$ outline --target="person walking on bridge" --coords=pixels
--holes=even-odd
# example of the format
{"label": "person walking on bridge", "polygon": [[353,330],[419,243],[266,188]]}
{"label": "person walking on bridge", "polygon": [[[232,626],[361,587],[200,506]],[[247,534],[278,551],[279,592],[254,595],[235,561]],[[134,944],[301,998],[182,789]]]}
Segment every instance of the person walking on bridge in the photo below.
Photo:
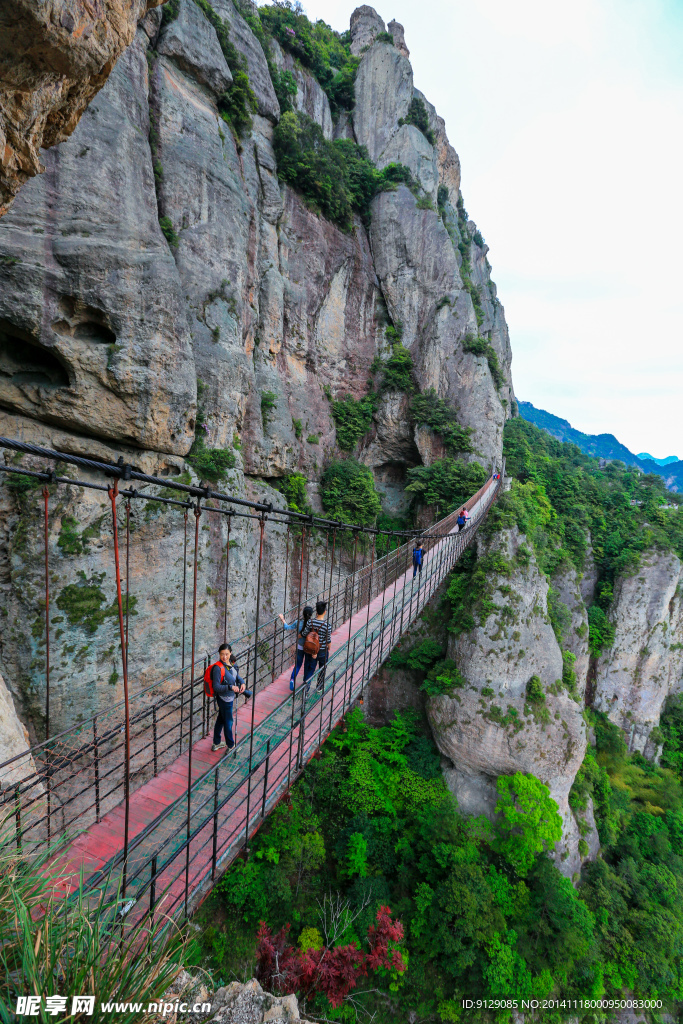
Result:
{"label": "person walking on bridge", "polygon": [[305,693],[308,694],[312,678],[317,668],[318,672],[317,689],[322,690],[324,686],[325,670],[329,654],[332,630],[331,625],[326,617],[327,609],[327,602],[319,600],[316,604],[316,615],[310,619],[302,630],[303,644],[303,649],[305,657],[304,666],[304,675]]}
{"label": "person walking on bridge", "polygon": [[293,667],[290,679],[290,690],[293,691],[295,686],[296,678],[304,660],[304,647],[303,630],[313,614],[313,607],[306,605],[303,610],[302,618],[291,624],[287,623],[282,614],[278,615],[286,631],[297,630],[298,634],[297,639],[295,663]]}
{"label": "person walking on bridge", "polygon": [[421,575],[423,562],[423,542],[419,539],[416,543],[412,553],[413,573],[413,580],[417,573]]}
{"label": "person walking on bridge", "polygon": [[[235,663],[231,664],[231,649],[229,644],[225,643],[219,647],[219,660],[210,666],[207,672],[209,676],[211,695],[215,698],[218,714],[214,729],[212,751],[216,751],[226,745],[230,749],[234,747],[233,732],[233,712],[235,698],[242,694],[248,699],[252,695],[246,684],[237,671]],[[221,733],[225,734],[225,744],[221,739]]]}

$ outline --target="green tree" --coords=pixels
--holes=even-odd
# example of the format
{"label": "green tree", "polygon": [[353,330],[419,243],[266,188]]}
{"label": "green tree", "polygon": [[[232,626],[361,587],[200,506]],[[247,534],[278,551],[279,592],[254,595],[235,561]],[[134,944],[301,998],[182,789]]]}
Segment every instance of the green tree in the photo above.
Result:
{"label": "green tree", "polygon": [[538,853],[553,849],[562,836],[562,820],[556,803],[550,796],[549,788],[532,775],[518,772],[511,776],[499,776],[496,786],[499,797],[495,809],[496,813],[501,815],[496,824],[499,837],[499,850],[521,878],[526,877]]}
{"label": "green tree", "polygon": [[381,510],[380,498],[375,488],[373,475],[369,468],[359,463],[354,459],[333,462],[325,471],[320,481],[320,495],[324,511],[332,518],[342,522],[360,525],[371,525]]}

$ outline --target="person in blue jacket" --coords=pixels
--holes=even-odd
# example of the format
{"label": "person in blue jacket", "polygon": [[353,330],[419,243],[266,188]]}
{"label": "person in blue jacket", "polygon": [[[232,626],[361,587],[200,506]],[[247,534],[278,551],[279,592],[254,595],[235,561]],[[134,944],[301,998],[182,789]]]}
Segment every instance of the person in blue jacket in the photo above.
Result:
{"label": "person in blue jacket", "polygon": [[298,634],[297,638],[296,657],[292,671],[290,681],[290,690],[293,692],[297,675],[304,661],[304,652],[303,647],[304,639],[302,635],[304,629],[313,614],[313,608],[310,606],[305,606],[302,614],[302,618],[291,624],[287,623],[281,613],[279,616],[285,631],[297,630]]}
{"label": "person in blue jacket", "polygon": [[413,571],[413,580],[418,572],[421,574],[423,562],[423,546],[422,541],[416,541],[416,543],[412,553]]}

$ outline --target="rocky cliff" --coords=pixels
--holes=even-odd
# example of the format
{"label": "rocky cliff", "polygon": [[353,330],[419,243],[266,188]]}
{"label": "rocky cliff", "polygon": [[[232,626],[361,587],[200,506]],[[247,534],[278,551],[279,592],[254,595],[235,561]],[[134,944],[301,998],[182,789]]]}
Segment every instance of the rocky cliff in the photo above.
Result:
{"label": "rocky cliff", "polygon": [[139,19],[164,0],[105,0],[94,5],[83,0],[52,0],[48,4],[33,0],[17,0],[0,8],[0,217],[5,213],[21,186],[31,177],[43,171],[39,151],[62,142],[72,134],[87,105],[106,82],[118,58],[133,39]]}
{"label": "rocky cliff", "polygon": [[[435,110],[416,88],[401,25],[386,26],[372,8],[359,8],[351,18],[350,51],[359,58],[349,104],[333,118],[328,95],[311,71],[273,38],[266,43],[253,6],[177,0],[170,11],[151,10],[68,139],[44,152],[45,173],[29,180],[0,224],[0,395],[2,433],[104,458],[126,457],[156,473],[199,478],[184,458],[194,443],[232,453],[223,486],[235,493],[284,503],[272,485],[296,470],[306,477],[313,506],[321,471],[338,452],[329,396],[366,394],[372,361],[390,351],[387,323],[410,352],[421,390],[433,387],[472,431],[473,457],[487,466],[501,457],[502,427],[512,407],[509,338],[481,235],[463,211],[458,157]],[[409,169],[412,185],[400,184],[373,199],[369,217],[343,231],[280,181],[272,139],[281,110],[273,81],[289,73],[291,106],[316,121],[326,138],[347,137],[363,144],[378,169],[397,163]],[[44,639],[41,629],[40,492],[2,487],[0,645],[5,673],[23,719],[40,736]],[[183,517],[167,510],[133,509],[131,592],[137,597],[130,657],[137,687],[178,665]],[[104,612],[113,599],[107,502],[75,485],[50,496],[50,553],[54,601],[65,608],[75,579]],[[113,617],[82,618],[68,609],[54,620],[54,729],[120,697]],[[356,454],[372,470],[390,511],[406,509],[405,470],[432,459],[428,429],[413,425],[404,394],[385,392]],[[222,638],[226,527],[206,517],[201,535],[199,631],[203,650]],[[232,534],[229,630],[234,637],[253,624],[254,582],[250,567],[256,535],[243,521]],[[283,532],[269,531],[262,614],[273,615],[283,607]],[[251,91],[251,128],[237,131],[222,114],[225,96],[246,74]],[[428,121],[419,128],[407,122],[417,99]]]}

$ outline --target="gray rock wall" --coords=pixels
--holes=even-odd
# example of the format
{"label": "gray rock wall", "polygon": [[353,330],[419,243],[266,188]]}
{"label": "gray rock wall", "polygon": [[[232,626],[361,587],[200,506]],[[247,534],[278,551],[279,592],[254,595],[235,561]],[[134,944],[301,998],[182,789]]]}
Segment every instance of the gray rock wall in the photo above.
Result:
{"label": "gray rock wall", "polygon": [[642,554],[638,571],[617,581],[610,617],[616,630],[614,645],[599,658],[596,673],[594,706],[605,713],[625,731],[629,748],[654,757],[658,748],[649,740],[650,732],[658,723],[667,695],[683,690],[683,614],[681,606],[681,589],[683,573],[680,561],[672,552],[659,552],[655,549]]}

